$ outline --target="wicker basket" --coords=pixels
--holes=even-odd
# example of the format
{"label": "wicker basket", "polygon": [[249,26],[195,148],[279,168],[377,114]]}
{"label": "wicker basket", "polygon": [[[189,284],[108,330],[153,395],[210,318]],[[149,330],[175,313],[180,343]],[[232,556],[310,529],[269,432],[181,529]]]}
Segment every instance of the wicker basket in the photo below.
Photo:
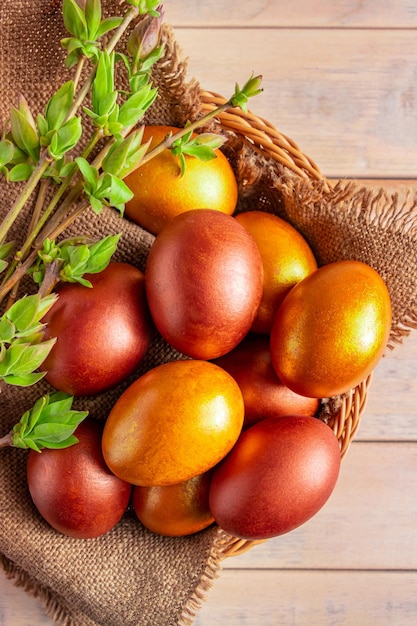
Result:
{"label": "wicker basket", "polygon": [[[331,186],[331,182],[326,179],[314,161],[303,153],[297,144],[292,140],[278,131],[271,123],[249,111],[245,112],[238,108],[234,108],[222,113],[217,117],[223,130],[230,131],[240,136],[246,144],[250,145],[251,149],[265,156],[269,157],[299,176],[322,181],[327,185]],[[366,405],[368,391],[372,378],[372,374],[349,392],[343,395],[338,412],[327,421],[338,439],[341,457],[345,456],[357,430]],[[237,556],[245,552],[255,545],[262,543],[267,540],[247,540],[226,536],[223,553],[225,557]],[[202,106],[204,114],[210,112],[220,105],[225,104],[225,99],[219,94],[207,91],[202,91]]]}

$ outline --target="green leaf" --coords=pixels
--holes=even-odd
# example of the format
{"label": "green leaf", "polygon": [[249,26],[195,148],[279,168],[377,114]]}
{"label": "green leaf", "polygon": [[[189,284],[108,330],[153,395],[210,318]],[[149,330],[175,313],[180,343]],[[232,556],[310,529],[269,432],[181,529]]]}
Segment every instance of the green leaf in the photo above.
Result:
{"label": "green leaf", "polygon": [[144,15],[148,13],[153,16],[158,17],[160,13],[156,10],[161,0],[126,0],[127,4],[129,4],[139,9],[139,14]]}
{"label": "green leaf", "polygon": [[32,327],[37,311],[39,298],[35,296],[26,296],[16,301],[8,310],[5,315],[14,325],[17,331],[23,331],[31,327]]}
{"label": "green leaf", "polygon": [[261,84],[262,80],[262,76],[256,76],[255,77],[253,73],[251,76],[242,88],[242,90],[236,82],[234,94],[231,99],[231,104],[236,107],[240,107],[243,111],[247,112],[247,103],[250,98],[259,94],[263,91]]}
{"label": "green leaf", "polygon": [[25,428],[26,428],[28,432],[31,432],[36,423],[39,419],[42,412],[48,404],[48,396],[43,396],[36,401],[31,411],[26,414],[25,424]]}
{"label": "green leaf", "polygon": [[163,57],[165,50],[165,45],[163,44],[156,48],[141,62],[141,66],[140,68],[141,72],[149,72],[152,67],[156,63]]}
{"label": "green leaf", "polygon": [[98,47],[95,43],[87,43],[83,45],[83,53],[86,57],[90,59],[93,58],[97,60],[99,56],[100,52],[99,48]]}
{"label": "green leaf", "polygon": [[76,246],[71,244],[62,246],[61,257],[64,262],[63,266],[60,271],[60,276],[63,281],[68,282],[77,282],[87,287],[93,286],[90,281],[83,277],[84,274],[97,273],[105,269],[117,247],[120,235],[110,235],[105,237],[97,242],[90,244],[84,244]]}
{"label": "green leaf", "polygon": [[90,251],[90,256],[84,273],[98,273],[104,270],[109,263],[112,256],[116,250],[121,234],[110,235],[91,245],[89,249]]}
{"label": "green leaf", "polygon": [[117,140],[110,149],[102,165],[103,171],[117,176],[123,179],[132,171],[137,167],[148,150],[150,144],[150,140],[146,143],[142,145],[143,127],[132,132],[124,139]]}
{"label": "green leaf", "polygon": [[118,93],[115,91],[103,95],[99,100],[97,106],[98,107],[95,111],[99,119],[101,117],[106,118],[101,121],[104,126],[108,116],[112,114],[115,109],[117,103]]}
{"label": "green leaf", "polygon": [[97,169],[89,164],[87,160],[81,157],[76,157],[75,161],[85,181],[89,184],[90,190],[96,188],[98,182],[99,176]]}
{"label": "green leaf", "polygon": [[184,153],[190,156],[197,158],[202,161],[208,161],[216,158],[215,150],[209,146],[195,145],[184,146],[183,153]]}
{"label": "green leaf", "polygon": [[99,199],[93,196],[89,196],[89,199],[91,207],[96,214],[99,214],[102,210],[104,206],[103,202]]}
{"label": "green leaf", "polygon": [[83,47],[83,45],[82,41],[74,37],[67,37],[69,38],[65,38],[61,39],[61,46],[65,49],[70,53],[74,52],[78,49]]}
{"label": "green leaf", "polygon": [[12,182],[20,182],[28,180],[32,174],[34,167],[33,165],[23,163],[14,166],[9,172],[9,180]]}
{"label": "green leaf", "polygon": [[21,332],[17,333],[15,338],[12,343],[15,345],[22,343],[39,344],[42,340],[44,335],[45,325],[40,323],[38,326],[33,328],[26,331]]}
{"label": "green leaf", "polygon": [[97,32],[100,25],[101,19],[101,4],[100,0],[87,0],[85,7],[85,17],[87,25],[88,33],[88,38],[92,40],[96,39]]}
{"label": "green leaf", "polygon": [[146,87],[130,96],[125,103],[121,105],[118,120],[125,128],[134,125],[142,118],[144,114],[154,101],[157,96],[158,91],[155,87],[153,90],[148,83]]}
{"label": "green leaf", "polygon": [[12,322],[19,333],[29,329],[33,329],[57,300],[57,294],[51,294],[42,298],[37,294],[33,295],[25,296],[16,301],[6,312],[4,316]]}
{"label": "green leaf", "polygon": [[70,406],[70,408],[66,410],[55,411],[54,413],[50,413],[47,418],[45,414],[44,410],[38,420],[35,426],[35,428],[43,429],[44,434],[45,433],[51,430],[51,425],[61,424],[59,425],[70,427],[76,425],[79,421],[79,413],[72,411]]}
{"label": "green leaf", "polygon": [[186,166],[186,162],[184,154],[182,152],[178,155],[180,162],[180,168],[181,176],[183,176],[185,172]]}
{"label": "green leaf", "polygon": [[39,157],[39,139],[36,130],[23,114],[16,108],[12,107],[11,112],[11,131],[13,139],[17,146],[29,155],[35,163],[37,162]]}
{"label": "green leaf", "polygon": [[60,128],[64,122],[73,102],[74,94],[74,82],[71,80],[62,85],[54,95],[50,99],[46,107],[45,113],[45,117],[48,126],[48,130],[55,130]]}
{"label": "green leaf", "polygon": [[15,247],[15,243],[12,241],[0,245],[0,259],[6,259],[13,251]]}
{"label": "green leaf", "polygon": [[145,73],[138,72],[140,73],[131,74],[129,80],[129,84],[131,93],[135,93],[139,91],[145,87],[149,79],[148,75]]}
{"label": "green leaf", "polygon": [[112,175],[105,173],[99,177],[98,183],[96,188],[95,197],[102,199],[103,198],[108,198],[111,192],[112,182]]}
{"label": "green leaf", "polygon": [[123,21],[123,18],[119,17],[107,17],[101,21],[101,23],[98,29],[96,34],[96,38],[99,38],[108,32],[119,27]]}
{"label": "green leaf", "polygon": [[102,106],[101,101],[116,92],[114,85],[114,53],[109,54],[107,50],[103,50],[100,54],[92,87],[92,104],[93,110],[96,114],[100,115],[102,111]]}
{"label": "green leaf", "polygon": [[48,151],[52,158],[59,159],[68,151],[75,147],[81,137],[82,131],[82,127],[81,118],[77,117],[74,117],[70,119],[57,130],[53,136]]}
{"label": "green leaf", "polygon": [[133,197],[133,193],[123,180],[117,177],[112,175],[112,181],[110,194],[108,196],[111,205],[120,210],[121,206],[127,202]]}
{"label": "green leaf", "polygon": [[40,298],[38,293],[34,295],[39,299],[37,312],[34,321],[38,321],[41,320],[54,304],[58,297],[56,293],[52,293]]}
{"label": "green leaf", "polygon": [[[41,448],[38,447],[32,439],[28,438],[24,440],[20,438],[13,442],[13,445],[16,447],[25,448],[29,448],[39,453],[41,452]],[[16,442],[18,441],[19,443]]]}
{"label": "green leaf", "polygon": [[36,345],[26,344],[13,344],[6,350],[5,355],[0,365],[0,376],[3,378],[11,375],[16,376],[26,375],[35,371],[45,360],[56,341],[56,337]]}
{"label": "green leaf", "polygon": [[78,63],[79,56],[78,52],[74,52],[66,56],[65,63],[66,68],[70,69]]}
{"label": "green leaf", "polygon": [[42,364],[55,342],[55,339],[42,342],[44,326],[40,321],[56,300],[58,295],[52,294],[43,298],[36,294],[34,295],[26,296],[16,301],[3,315],[0,319],[0,341],[1,345],[0,362],[0,377],[8,384],[23,386],[33,385],[45,375],[32,373]]}
{"label": "green leaf", "polygon": [[63,5],[62,9],[65,28],[74,36],[84,41],[88,38],[88,29],[84,13],[80,6],[77,4],[76,0],[63,0]]}
{"label": "green leaf", "polygon": [[68,424],[65,422],[58,421],[60,422],[49,422],[36,424],[32,431],[32,437],[35,441],[37,440],[41,441],[45,445],[46,442],[51,443],[58,443],[72,435],[74,428],[73,424]]}
{"label": "green leaf", "polygon": [[45,137],[47,134],[49,130],[47,121],[43,115],[39,113],[37,116],[37,126],[40,137]]}
{"label": "green leaf", "polygon": [[33,449],[39,452],[44,448],[61,449],[78,442],[74,434],[77,427],[88,416],[88,411],[80,411],[72,410],[73,397],[59,392],[47,394],[35,402],[34,406],[23,414],[20,420],[12,429],[12,445],[16,447]]}
{"label": "green leaf", "polygon": [[22,150],[15,144],[14,147],[14,151],[12,159],[10,163],[14,165],[24,163],[28,163],[28,156],[26,152]]}
{"label": "green leaf", "polygon": [[90,256],[90,252],[88,246],[84,244],[79,246],[69,246],[67,249],[63,250],[63,254],[64,260],[66,255],[68,255],[68,260],[67,262],[71,269],[71,274],[73,275],[81,272],[82,274],[88,260]]}
{"label": "green leaf", "polygon": [[4,139],[0,141],[0,164],[5,165],[9,163],[13,159],[14,149],[13,143],[10,140]]}
{"label": "green leaf", "polygon": [[61,413],[66,413],[71,410],[73,402],[73,396],[64,392],[54,392],[48,397],[43,398],[44,402],[42,411],[43,419],[47,420],[51,417]]}
{"label": "green leaf", "polygon": [[73,434],[69,437],[61,441],[45,441],[39,440],[38,443],[41,449],[39,451],[40,453],[42,448],[57,449],[64,449],[72,446],[78,443],[79,441]]}
{"label": "green leaf", "polygon": [[225,136],[214,133],[201,133],[194,138],[192,142],[195,145],[202,146],[206,146],[211,148],[214,150],[220,149],[224,145],[227,140]]}
{"label": "green leaf", "polygon": [[30,373],[18,375],[8,375],[3,378],[3,381],[7,384],[15,386],[24,387],[28,387],[36,384],[45,376],[46,372],[41,372],[39,373]]}
{"label": "green leaf", "polygon": [[15,327],[13,323],[4,315],[0,319],[0,343],[10,343],[15,335]]}

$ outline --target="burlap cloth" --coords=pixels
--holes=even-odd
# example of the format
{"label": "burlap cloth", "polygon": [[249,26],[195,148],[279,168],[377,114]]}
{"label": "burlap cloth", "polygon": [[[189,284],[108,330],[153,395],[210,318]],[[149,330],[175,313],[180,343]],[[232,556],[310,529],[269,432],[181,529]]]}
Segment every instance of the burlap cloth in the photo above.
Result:
{"label": "burlap cloth", "polygon": [[[192,623],[208,589],[221,570],[222,553],[230,538],[215,527],[186,538],[164,538],[145,531],[129,511],[115,529],[101,538],[83,541],[62,536],[47,526],[34,509],[25,482],[26,453],[22,450],[6,449],[0,452],[0,549],[2,565],[15,582],[40,598],[52,618],[59,624],[75,626],[172,626]],[[382,190],[369,191],[342,181],[330,188],[324,183],[300,178],[268,159],[255,154],[236,137],[230,136],[227,151],[239,181],[239,210],[259,208],[277,213],[296,225],[309,241],[320,264],[343,258],[357,258],[374,266],[386,281],[392,297],[394,314],[390,345],[394,346],[417,325],[417,233],[416,198],[389,196]],[[63,53],[58,43],[64,33],[59,3],[48,0],[4,0],[0,5],[0,128],[4,128],[11,104],[16,104],[19,93],[23,93],[35,113],[43,108],[47,99],[68,76],[63,68]],[[186,78],[186,68],[171,30],[167,27],[164,32],[167,45],[166,54],[154,74],[160,96],[147,118],[147,122],[180,125],[200,114],[200,88],[198,82]],[[116,257],[144,268],[152,236],[107,209],[99,218],[90,211],[71,228],[70,233],[88,232],[93,235],[124,232]],[[9,389],[0,398],[0,434],[5,434],[20,416],[49,387],[43,383],[35,389]],[[76,401],[98,418],[103,417],[128,382],[100,397]],[[135,375],[157,363],[178,356],[157,336],[144,363]],[[17,185],[7,185],[1,180],[0,211],[4,215],[17,191]],[[14,234],[17,240],[24,229],[25,216],[15,225]],[[117,0],[108,0],[103,3],[105,10],[119,10]]]}

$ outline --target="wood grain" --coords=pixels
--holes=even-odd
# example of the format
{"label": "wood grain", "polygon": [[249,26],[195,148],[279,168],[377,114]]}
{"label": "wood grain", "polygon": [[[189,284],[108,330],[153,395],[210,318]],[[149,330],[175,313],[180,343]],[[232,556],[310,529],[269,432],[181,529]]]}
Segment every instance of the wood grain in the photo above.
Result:
{"label": "wood grain", "polygon": [[[359,178],[372,187],[381,185],[390,192],[417,191],[417,10],[416,0],[295,0],[287,4],[279,0],[247,0],[225,3],[221,0],[172,0],[166,3],[166,20],[174,26],[177,40],[189,59],[189,75],[197,77],[203,87],[226,96],[233,90],[235,81],[242,83],[253,71],[264,75],[264,93],[251,102],[251,109],[295,140],[329,177]],[[378,365],[358,434],[344,461],[335,492],[320,513],[304,526],[287,535],[265,542],[239,557],[228,558],[195,623],[200,626],[415,626],[417,611],[416,587],[417,583],[417,331],[413,333]],[[0,626],[53,626],[38,601],[13,585],[0,572]]]}
{"label": "wood grain", "polygon": [[253,73],[263,75],[264,92],[250,101],[250,108],[273,124],[283,133],[295,140],[306,154],[312,157],[327,177],[384,178],[412,178],[416,177],[417,147],[414,139],[417,135],[417,39],[413,30],[273,29],[213,29],[201,31],[192,29],[176,28],[177,39],[189,61],[189,76],[198,78],[204,88],[229,97],[233,92],[235,82],[242,84]]}
{"label": "wood grain", "polygon": [[195,622],[195,626],[279,626],[414,626],[417,614],[417,603],[415,593],[417,582],[417,574],[413,572],[378,572],[329,570],[309,573],[302,571],[239,571],[227,570],[222,575],[220,584],[211,591],[211,603],[204,606]]}
{"label": "wood grain", "polygon": [[[411,626],[415,619],[415,587],[417,575],[416,521],[417,517],[417,421],[415,367],[417,360],[417,333],[414,333],[379,365],[375,373],[367,408],[357,437],[343,462],[337,486],[326,506],[308,523],[291,533],[268,541],[240,556],[224,560],[224,570],[210,592],[196,623],[200,626],[259,624],[289,626],[364,625]],[[0,573],[0,626],[43,626],[52,625],[37,600],[17,589]],[[374,616],[376,621],[364,621],[369,615]],[[398,413],[394,410],[397,403],[403,408]],[[262,616],[262,621],[255,621],[256,616]]]}
{"label": "wood grain", "polygon": [[243,555],[226,559],[224,567],[228,569],[300,569],[313,571],[317,569],[392,570],[414,570],[417,565],[417,548],[411,549],[415,542],[417,511],[417,443],[388,443],[354,442],[343,462],[337,486],[326,505],[309,522],[288,534],[275,538],[253,548]]}
{"label": "wood grain", "polygon": [[364,0],[360,2],[353,0],[294,0],[288,4],[277,0],[243,0],[226,3],[220,0],[172,0],[165,7],[166,18],[173,26],[202,27],[210,28],[216,26],[232,28],[244,26],[251,28],[269,28],[273,27],[286,28],[302,27],[353,28],[363,27],[374,28],[409,28],[417,25],[417,10],[413,0]]}

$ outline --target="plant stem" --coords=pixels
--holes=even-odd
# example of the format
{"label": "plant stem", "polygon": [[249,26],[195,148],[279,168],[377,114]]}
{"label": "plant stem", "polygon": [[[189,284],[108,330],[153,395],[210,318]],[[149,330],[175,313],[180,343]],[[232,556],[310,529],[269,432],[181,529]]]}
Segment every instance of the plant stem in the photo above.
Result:
{"label": "plant stem", "polygon": [[165,149],[170,147],[174,141],[182,137],[191,131],[193,131],[201,127],[206,123],[215,117],[233,106],[230,100],[229,100],[218,107],[174,134],[168,136],[160,143],[147,153],[144,156],[137,167],[140,167],[147,162],[151,160]]}
{"label": "plant stem", "polygon": [[57,237],[70,226],[72,222],[84,212],[88,208],[89,204],[87,200],[83,200],[74,210],[58,223],[53,225],[48,224],[41,233],[32,251],[20,265],[16,268],[11,276],[3,282],[3,283],[0,287],[0,302],[4,297],[5,295],[11,291],[16,283],[24,276],[36,259],[39,250],[42,248],[43,242],[46,238],[54,239]]}
{"label": "plant stem", "polygon": [[[39,219],[36,225],[32,230],[28,238],[21,249],[21,253],[24,259],[33,243],[36,239],[58,204],[61,199],[72,183],[79,170],[74,162],[70,172],[62,183],[46,208],[43,214]],[[102,133],[100,129],[97,129],[94,133],[81,155],[82,157],[87,158],[102,137]],[[73,202],[82,189],[82,185],[76,185],[70,192],[66,199],[64,201],[66,206]]]}
{"label": "plant stem", "polygon": [[42,208],[44,204],[46,195],[50,182],[48,179],[41,179],[40,185],[35,207],[33,212],[31,218],[30,224],[28,230],[28,237],[32,233],[35,228],[38,221],[40,219]]}
{"label": "plant stem", "polygon": [[56,259],[51,263],[46,265],[44,278],[39,288],[38,293],[39,297],[43,298],[51,293],[56,285],[60,281],[59,272],[59,263]]}
{"label": "plant stem", "polygon": [[[45,153],[40,160],[21,194],[0,226],[0,243],[5,241],[8,231],[29,198],[50,162]],[[18,263],[27,255],[35,239],[47,221],[61,198],[69,187],[77,170],[74,165],[74,168],[53,198],[35,227],[31,229],[31,233],[22,248]],[[114,33],[107,46],[109,53],[113,50],[131,22],[139,15],[139,10],[135,7],[131,7],[125,14],[123,21]],[[81,106],[89,91],[97,69],[93,68],[89,76],[75,99],[66,119],[73,117]],[[100,133],[95,133],[82,155],[86,158],[101,137]],[[74,82],[77,86],[85,60],[80,59],[76,71]],[[17,261],[9,269],[3,281],[3,286],[10,283],[10,278],[17,265]]]}
{"label": "plant stem", "polygon": [[54,240],[61,234],[90,206],[88,200],[84,199],[80,204],[76,206],[72,212],[67,215],[56,224],[48,224],[45,229],[40,235],[39,240],[39,244],[36,249],[41,249],[43,240],[47,238]]}
{"label": "plant stem", "polygon": [[74,92],[76,92],[81,76],[82,71],[85,64],[86,58],[87,57],[83,56],[79,58],[74,76],[73,83],[74,81]]}
{"label": "plant stem", "polygon": [[[40,216],[45,197],[50,181],[46,179],[42,179],[40,183],[39,193],[38,194],[35,207],[33,212],[28,230],[28,237],[30,237]],[[16,301],[18,293],[20,280],[14,286],[9,295],[9,299],[5,309],[9,309],[12,304]],[[10,276],[18,265],[22,262],[23,255],[22,253],[14,257],[14,261],[10,264],[6,277]]]}
{"label": "plant stem", "polygon": [[43,242],[46,238],[53,239],[58,235],[52,233],[55,233],[59,230],[59,235],[64,229],[59,229],[59,225],[62,219],[64,219],[71,205],[79,196],[83,189],[81,181],[74,186],[58,208],[57,210],[48,223],[44,225],[43,230],[41,230],[36,238],[32,243],[36,249],[41,249]]}
{"label": "plant stem", "polygon": [[11,227],[28,200],[50,163],[50,159],[46,153],[40,158],[39,162],[33,171],[24,188],[21,194],[9,211],[9,212],[3,220],[0,226],[0,243],[4,242]]}
{"label": "plant stem", "polygon": [[[126,13],[121,24],[119,26],[115,31],[106,48],[109,53],[114,49],[131,22],[139,15],[139,10],[135,7],[131,7]],[[66,119],[69,119],[75,115],[88,93],[92,84],[97,69],[94,67],[75,99]]]}
{"label": "plant stem", "polygon": [[0,438],[0,448],[9,447],[13,445],[12,440],[12,434],[10,433]]}

